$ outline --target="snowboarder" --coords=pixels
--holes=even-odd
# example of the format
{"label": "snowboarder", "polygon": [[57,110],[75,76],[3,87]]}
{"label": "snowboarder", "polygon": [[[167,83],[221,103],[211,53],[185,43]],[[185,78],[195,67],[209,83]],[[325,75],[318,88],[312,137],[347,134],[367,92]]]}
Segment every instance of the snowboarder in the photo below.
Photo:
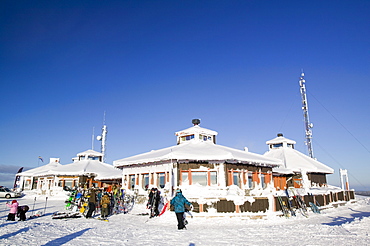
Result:
{"label": "snowboarder", "polygon": [[147,208],[151,210],[150,217],[151,218],[155,217],[159,215],[159,208],[158,210],[159,204],[161,199],[160,192],[157,188],[152,188],[149,194],[149,199],[147,204]]}
{"label": "snowboarder", "polygon": [[7,201],[6,205],[9,207],[10,207],[10,212],[9,212],[7,220],[14,221],[15,221],[15,217],[18,209],[19,204],[18,204],[17,200],[13,200],[11,204],[10,205]]}
{"label": "snowboarder", "polygon": [[22,206],[19,206],[17,212],[17,218],[18,216],[20,221],[25,221],[26,219],[26,215],[25,215],[26,213],[29,209],[30,208],[26,205]]}
{"label": "snowboarder", "polygon": [[106,219],[108,217],[109,213],[109,211],[110,199],[108,194],[107,194],[103,195],[103,196],[101,200],[101,215],[102,219]]}
{"label": "snowboarder", "polygon": [[86,218],[91,218],[94,211],[95,211],[96,203],[96,194],[94,188],[91,188],[90,191],[89,203],[88,204],[89,209],[86,215]]}
{"label": "snowboarder", "polygon": [[186,229],[186,227],[184,224],[184,220],[185,204],[192,206],[192,205],[183,195],[181,189],[178,189],[177,188],[175,197],[171,200],[170,204],[174,206],[174,210],[177,218],[178,224],[178,230]]}

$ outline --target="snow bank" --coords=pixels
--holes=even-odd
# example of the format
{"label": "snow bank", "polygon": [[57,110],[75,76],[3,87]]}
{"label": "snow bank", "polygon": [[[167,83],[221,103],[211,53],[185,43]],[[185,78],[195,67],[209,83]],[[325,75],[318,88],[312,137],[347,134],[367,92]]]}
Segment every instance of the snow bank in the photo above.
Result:
{"label": "snow bank", "polygon": [[[245,217],[212,217],[211,215],[204,217],[194,213],[194,218],[187,218],[189,224],[186,231],[178,231],[176,226],[177,222],[173,212],[167,211],[163,216],[151,219],[140,214],[148,212],[144,205],[136,205],[131,213],[111,216],[109,222],[92,219],[81,218],[61,220],[52,220],[51,213],[58,211],[64,211],[64,197],[49,197],[45,211],[46,216],[21,222],[15,222],[5,221],[8,211],[5,205],[6,199],[0,200],[0,245],[79,245],[188,245],[192,243],[196,245],[301,245],[370,245],[370,198],[358,196],[358,202],[324,210],[319,214],[310,213],[308,218],[299,216],[288,219],[281,217],[276,213],[267,214],[268,219],[260,220],[255,220]],[[30,205],[28,216],[32,214],[32,207],[36,196],[35,211],[44,210],[46,197],[33,194],[28,194],[18,200],[21,205]]]}

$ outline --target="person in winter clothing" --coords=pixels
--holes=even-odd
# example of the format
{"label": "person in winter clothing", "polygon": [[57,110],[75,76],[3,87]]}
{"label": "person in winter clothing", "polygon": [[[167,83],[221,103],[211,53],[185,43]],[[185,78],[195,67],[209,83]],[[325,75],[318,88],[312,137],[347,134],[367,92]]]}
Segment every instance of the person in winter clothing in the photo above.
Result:
{"label": "person in winter clothing", "polygon": [[11,204],[10,205],[7,201],[6,205],[9,207],[10,207],[10,212],[9,212],[7,220],[14,221],[15,221],[15,217],[18,209],[19,204],[18,204],[17,200],[13,200]]}
{"label": "person in winter clothing", "polygon": [[192,205],[183,195],[181,189],[178,189],[177,188],[175,197],[171,200],[170,204],[174,206],[174,210],[177,218],[178,224],[178,230],[186,229],[184,222],[184,218],[185,206],[186,203],[188,206],[192,206]]}
{"label": "person in winter clothing", "polygon": [[152,188],[149,194],[149,199],[147,204],[147,208],[151,210],[150,217],[150,218],[155,217],[159,215],[159,204],[161,199],[160,192],[157,188]]}
{"label": "person in winter clothing", "polygon": [[90,191],[89,203],[88,204],[89,209],[86,215],[86,218],[91,218],[94,211],[95,211],[96,203],[96,194],[94,189],[92,188]]}
{"label": "person in winter clothing", "polygon": [[20,221],[25,221],[26,219],[26,215],[25,215],[26,213],[29,209],[30,208],[26,205],[22,206],[19,206],[17,212],[17,216],[18,216]]}
{"label": "person in winter clothing", "polygon": [[109,213],[110,198],[109,198],[108,194],[107,194],[103,195],[103,196],[101,200],[101,217],[104,219],[108,217]]}
{"label": "person in winter clothing", "polygon": [[101,200],[103,195],[101,190],[98,190],[96,195],[97,201],[96,206],[97,204],[97,208],[98,210],[100,209],[101,211]]}

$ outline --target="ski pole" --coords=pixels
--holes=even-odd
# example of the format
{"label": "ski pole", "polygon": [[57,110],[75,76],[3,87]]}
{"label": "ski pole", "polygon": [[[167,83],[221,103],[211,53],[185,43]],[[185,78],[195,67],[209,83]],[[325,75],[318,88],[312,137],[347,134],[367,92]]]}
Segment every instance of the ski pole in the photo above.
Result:
{"label": "ski pole", "polygon": [[46,197],[46,200],[44,209],[44,213],[42,214],[46,215],[45,214],[47,203],[48,197]]}
{"label": "ski pole", "polygon": [[31,215],[32,217],[34,213],[34,209],[36,200],[36,195],[34,198],[34,202],[32,211],[32,215]]}

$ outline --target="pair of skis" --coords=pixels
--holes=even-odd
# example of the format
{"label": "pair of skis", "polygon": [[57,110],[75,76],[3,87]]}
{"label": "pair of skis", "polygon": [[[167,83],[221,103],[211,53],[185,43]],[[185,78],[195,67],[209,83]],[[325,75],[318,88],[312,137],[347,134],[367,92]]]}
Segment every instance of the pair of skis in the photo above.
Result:
{"label": "pair of skis", "polygon": [[291,217],[291,213],[289,212],[294,211],[289,209],[288,208],[288,207],[286,203],[282,198],[283,197],[279,196],[277,197],[282,211],[284,216],[287,218]]}
{"label": "pair of skis", "polygon": [[[293,198],[295,202],[298,209],[303,216],[308,217],[308,212],[307,207],[302,197],[298,192],[297,190],[291,187],[292,188],[289,188],[293,195]],[[287,196],[289,196],[289,192],[290,191],[286,190]]]}
{"label": "pair of skis", "polygon": [[289,191],[287,188],[285,191],[287,199],[286,203],[281,196],[278,196],[278,200],[282,211],[284,216],[287,218],[294,216],[296,216],[296,211],[293,205],[293,200],[295,203],[297,208],[303,216],[308,217],[308,213],[306,205],[303,199],[300,195],[294,188],[290,188],[291,193],[292,191],[293,196],[289,195]]}
{"label": "pair of skis", "polygon": [[34,215],[34,211],[36,200],[36,196],[34,199],[33,209],[32,210],[32,215],[27,219],[31,219],[43,216],[45,215],[47,203],[48,197],[46,197],[45,206],[44,205],[44,210],[43,212],[39,211],[35,214]]}

